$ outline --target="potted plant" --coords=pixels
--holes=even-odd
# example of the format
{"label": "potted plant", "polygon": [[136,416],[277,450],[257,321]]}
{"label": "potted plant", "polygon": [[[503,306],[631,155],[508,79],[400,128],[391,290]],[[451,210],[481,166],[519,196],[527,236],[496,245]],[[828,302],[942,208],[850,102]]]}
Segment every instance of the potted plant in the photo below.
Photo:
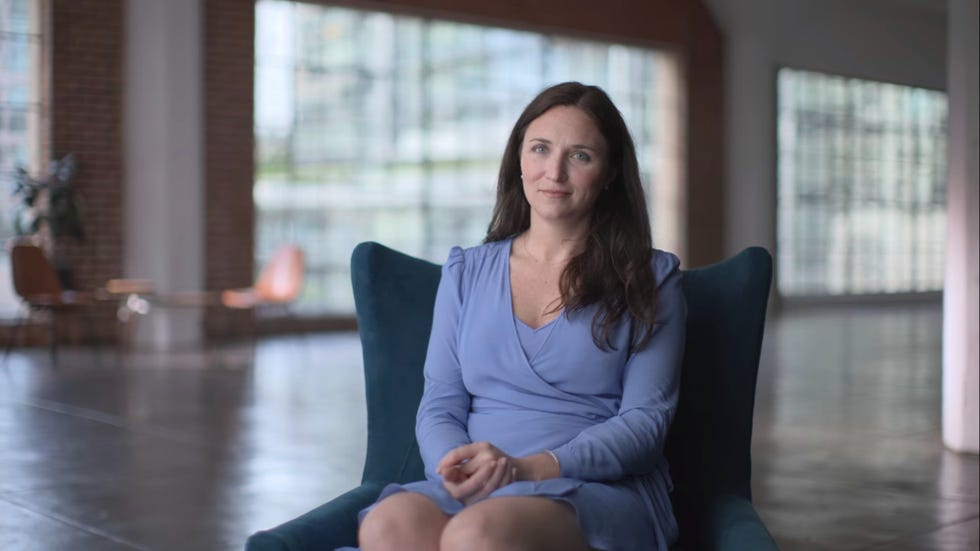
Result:
{"label": "potted plant", "polygon": [[67,289],[72,288],[71,271],[61,254],[65,239],[84,240],[84,230],[82,221],[83,209],[81,198],[71,184],[77,172],[77,163],[74,154],[68,154],[63,158],[54,160],[50,163],[47,176],[34,178],[22,167],[16,168],[13,196],[20,198],[13,215],[14,229],[18,236],[31,236],[44,248],[58,273],[63,287]]}

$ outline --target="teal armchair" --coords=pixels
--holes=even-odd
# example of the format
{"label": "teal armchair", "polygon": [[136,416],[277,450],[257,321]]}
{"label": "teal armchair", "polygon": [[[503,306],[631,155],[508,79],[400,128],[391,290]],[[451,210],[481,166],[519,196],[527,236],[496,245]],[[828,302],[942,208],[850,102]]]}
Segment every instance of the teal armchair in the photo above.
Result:
{"label": "teal armchair", "polygon": [[[770,254],[761,248],[750,248],[721,263],[684,272],[683,286],[688,304],[687,339],[678,409],[665,447],[675,485],[672,498],[680,530],[679,548],[716,550],[777,549],[752,505],[750,487],[750,449],[754,395],[772,270]],[[246,545],[247,551],[315,551],[356,545],[357,512],[372,503],[389,482],[407,482],[424,479],[423,466],[414,435],[415,416],[423,387],[422,371],[432,319],[432,310],[441,267],[371,242],[358,245],[352,255],[352,279],[364,364],[368,418],[368,438],[366,462],[360,486],[283,525],[251,535]]]}

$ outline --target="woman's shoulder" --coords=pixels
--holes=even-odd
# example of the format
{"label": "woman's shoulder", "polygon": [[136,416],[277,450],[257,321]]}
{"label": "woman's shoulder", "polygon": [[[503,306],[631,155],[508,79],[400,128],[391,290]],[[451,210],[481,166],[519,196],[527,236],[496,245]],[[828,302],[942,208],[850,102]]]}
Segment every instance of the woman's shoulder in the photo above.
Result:
{"label": "woman's shoulder", "polygon": [[501,266],[501,262],[509,259],[509,240],[492,242],[466,248],[455,246],[451,248],[444,266],[444,272],[448,272],[460,279],[471,280],[488,269]]}
{"label": "woman's shoulder", "polygon": [[461,269],[465,267],[469,268],[482,265],[488,262],[494,262],[499,261],[502,252],[508,252],[507,246],[510,240],[505,240],[480,244],[476,246],[465,248],[459,246],[455,246],[450,249],[446,265],[460,265]]}
{"label": "woman's shoulder", "polygon": [[680,260],[676,255],[670,252],[653,248],[651,258],[651,268],[657,285],[659,285],[672,275],[680,271]]}

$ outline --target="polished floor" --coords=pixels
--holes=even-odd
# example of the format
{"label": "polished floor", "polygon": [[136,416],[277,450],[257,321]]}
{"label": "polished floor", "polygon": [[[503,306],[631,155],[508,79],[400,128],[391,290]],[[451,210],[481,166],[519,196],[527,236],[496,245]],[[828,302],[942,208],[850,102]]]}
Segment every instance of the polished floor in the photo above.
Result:
{"label": "polished floor", "polygon": [[[0,550],[240,549],[248,534],[291,518],[352,487],[359,479],[365,444],[360,349],[354,333],[261,339],[256,345],[217,348],[210,351],[160,354],[78,349],[64,350],[55,369],[43,350],[15,351],[0,370]],[[781,314],[769,320],[758,387],[753,452],[754,498],[761,515],[783,550],[976,550],[980,544],[979,458],[945,451],[939,439],[941,313],[937,304],[853,308],[835,307]]]}

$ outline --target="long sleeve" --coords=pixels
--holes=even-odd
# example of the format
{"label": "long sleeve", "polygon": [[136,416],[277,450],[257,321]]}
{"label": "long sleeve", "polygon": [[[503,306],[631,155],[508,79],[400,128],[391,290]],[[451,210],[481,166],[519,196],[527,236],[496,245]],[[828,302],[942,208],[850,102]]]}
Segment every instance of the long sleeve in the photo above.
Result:
{"label": "long sleeve", "polygon": [[679,262],[675,256],[661,253],[654,267],[654,273],[666,274],[658,288],[657,327],[646,347],[632,354],[623,372],[623,395],[618,413],[607,420],[587,428],[567,443],[553,450],[561,466],[561,476],[583,480],[603,481],[620,479],[627,476],[646,474],[654,470],[662,450],[678,399],[680,368],[684,352],[686,313],[686,305],[680,283],[681,273],[678,268]]}
{"label": "long sleeve", "polygon": [[438,463],[449,450],[470,442],[467,430],[467,422],[471,398],[463,384],[458,353],[458,327],[463,298],[461,284],[463,268],[463,250],[455,246],[450,252],[449,257],[443,268],[435,302],[433,320],[424,368],[424,389],[417,415],[416,436],[428,479],[437,478],[434,471]]}

